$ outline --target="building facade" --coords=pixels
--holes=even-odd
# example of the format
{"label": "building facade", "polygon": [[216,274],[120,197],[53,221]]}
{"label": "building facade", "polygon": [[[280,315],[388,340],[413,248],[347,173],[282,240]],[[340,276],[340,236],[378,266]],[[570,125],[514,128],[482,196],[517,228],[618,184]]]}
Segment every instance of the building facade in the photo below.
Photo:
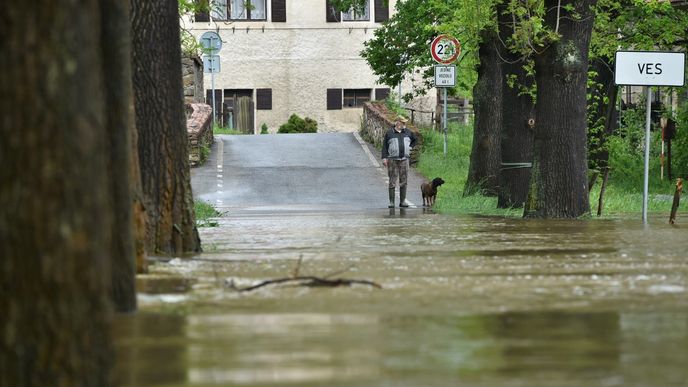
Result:
{"label": "building facade", "polygon": [[[212,83],[214,83],[218,118],[228,126],[247,132],[259,133],[264,123],[273,134],[293,114],[314,119],[320,132],[347,132],[360,130],[363,104],[368,101],[385,98],[390,91],[390,85],[380,85],[368,64],[360,55],[365,43],[392,13],[397,0],[369,0],[363,11],[338,12],[325,0],[216,0],[211,2],[211,11],[207,14],[199,14],[185,22],[185,28],[198,38],[207,31],[216,31],[222,40],[222,47],[219,53],[220,71],[212,76],[206,73],[204,79],[207,102],[212,103]],[[434,110],[436,105],[435,93],[430,92],[424,101],[416,101],[414,106]],[[413,83],[409,81],[401,85],[406,92]]]}

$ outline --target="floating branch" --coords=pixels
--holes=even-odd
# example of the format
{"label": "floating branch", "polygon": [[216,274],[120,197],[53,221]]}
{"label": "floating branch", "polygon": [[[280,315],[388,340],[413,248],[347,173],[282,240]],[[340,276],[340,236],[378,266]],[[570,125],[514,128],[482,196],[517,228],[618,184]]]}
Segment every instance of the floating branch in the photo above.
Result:
{"label": "floating branch", "polygon": [[377,283],[368,280],[348,279],[341,278],[331,279],[313,276],[298,276],[296,277],[287,277],[269,280],[264,281],[252,286],[240,288],[235,285],[233,280],[228,285],[229,287],[239,292],[248,292],[267,286],[280,284],[293,283],[298,286],[315,287],[330,287],[351,286],[356,284],[365,285],[381,289],[383,287]]}

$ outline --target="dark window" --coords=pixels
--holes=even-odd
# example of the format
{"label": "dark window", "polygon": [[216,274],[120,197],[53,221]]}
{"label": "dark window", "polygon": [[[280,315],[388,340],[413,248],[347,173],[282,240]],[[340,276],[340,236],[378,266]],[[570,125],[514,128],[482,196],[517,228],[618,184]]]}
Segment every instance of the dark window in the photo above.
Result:
{"label": "dark window", "polygon": [[389,9],[388,0],[375,0],[374,6],[375,8],[375,22],[381,23],[389,19]]}
{"label": "dark window", "polygon": [[194,22],[210,22],[208,9],[209,5],[208,0],[197,0],[194,2],[204,10],[200,12],[195,13],[194,18]]}
{"label": "dark window", "polygon": [[342,110],[342,89],[327,89],[327,110]]}
{"label": "dark window", "polygon": [[380,101],[385,100],[388,96],[390,92],[390,89],[388,88],[376,88],[375,91],[375,100]]}
{"label": "dark window", "polygon": [[327,0],[326,3],[326,21],[329,22],[339,22],[341,19],[341,14],[335,7],[331,5],[329,0]]}
{"label": "dark window", "polygon": [[272,89],[267,88],[265,89],[256,89],[256,110],[272,110]]}
{"label": "dark window", "polygon": [[266,0],[220,0],[225,2],[229,1],[230,7],[230,20],[267,20]]}
{"label": "dark window", "polygon": [[286,0],[272,0],[271,5],[272,22],[286,22]]}
{"label": "dark window", "polygon": [[371,95],[371,89],[343,89],[343,107],[362,107],[365,102],[369,102]]}

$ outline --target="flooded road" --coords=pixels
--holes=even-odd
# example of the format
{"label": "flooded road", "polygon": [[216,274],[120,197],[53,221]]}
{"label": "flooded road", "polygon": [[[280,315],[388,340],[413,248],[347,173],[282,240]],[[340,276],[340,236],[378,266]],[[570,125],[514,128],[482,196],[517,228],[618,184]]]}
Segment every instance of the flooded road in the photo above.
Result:
{"label": "flooded road", "polygon": [[[221,227],[203,229],[206,253],[189,261],[177,259],[153,266],[152,284],[160,277],[179,281],[179,288],[154,289],[140,297],[142,313],[119,318],[116,331],[124,386],[280,385],[421,386],[687,386],[688,380],[688,261],[685,252],[685,230],[655,221],[646,229],[636,220],[549,221],[439,216],[416,209],[399,212],[315,212],[284,215],[254,214],[220,218]],[[374,280],[383,286],[382,290],[364,286],[345,288],[266,287],[249,293],[237,293],[229,285],[247,286],[266,279],[290,276],[301,256],[300,274],[324,276],[341,271],[338,277]]]}
{"label": "flooded road", "polygon": [[[291,187],[289,199],[281,201],[263,180],[251,182],[251,176],[274,174],[288,183],[287,173],[301,174],[302,167],[277,154],[283,169],[267,170],[272,161],[262,159],[255,172],[235,154],[248,150],[241,141],[267,141],[257,148],[268,147],[269,138],[243,135],[248,139],[226,140],[223,146],[236,151],[230,164],[214,158],[209,165],[222,167],[223,175],[207,169],[196,172],[195,193],[224,205],[218,227],[200,229],[205,252],[197,257],[157,261],[149,275],[139,277],[139,313],[116,318],[117,380],[123,386],[688,386],[688,259],[685,226],[669,226],[663,216],[644,227],[638,219],[548,221],[469,216],[442,216],[420,208],[387,210],[383,175],[360,154],[345,172],[338,165],[333,178],[328,170],[309,171],[310,177]],[[382,289],[361,285],[333,288],[278,285],[241,293],[233,289],[292,275],[298,267],[298,275],[370,280],[382,285]],[[343,137],[323,137],[333,146],[357,143]],[[310,181],[326,182],[327,189],[299,188]],[[358,191],[350,182],[362,180],[370,184]],[[355,199],[336,188],[345,183]]]}

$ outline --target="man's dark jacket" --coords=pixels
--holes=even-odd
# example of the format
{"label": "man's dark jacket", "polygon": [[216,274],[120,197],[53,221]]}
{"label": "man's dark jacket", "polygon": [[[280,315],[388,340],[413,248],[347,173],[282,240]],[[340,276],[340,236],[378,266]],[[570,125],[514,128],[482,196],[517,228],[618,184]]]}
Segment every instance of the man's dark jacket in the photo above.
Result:
{"label": "man's dark jacket", "polygon": [[412,132],[407,128],[403,128],[401,132],[397,132],[394,128],[390,128],[385,135],[385,136],[382,146],[382,159],[397,159],[401,160],[410,158],[411,149],[416,145],[416,138]]}

